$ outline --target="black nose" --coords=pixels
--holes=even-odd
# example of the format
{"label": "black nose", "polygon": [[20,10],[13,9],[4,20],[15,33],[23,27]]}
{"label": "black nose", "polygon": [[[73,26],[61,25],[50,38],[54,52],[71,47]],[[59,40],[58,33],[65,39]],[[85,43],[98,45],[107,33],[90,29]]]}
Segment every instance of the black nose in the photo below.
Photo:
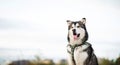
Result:
{"label": "black nose", "polygon": [[73,31],[73,35],[78,35],[76,33],[76,29],[71,30]]}

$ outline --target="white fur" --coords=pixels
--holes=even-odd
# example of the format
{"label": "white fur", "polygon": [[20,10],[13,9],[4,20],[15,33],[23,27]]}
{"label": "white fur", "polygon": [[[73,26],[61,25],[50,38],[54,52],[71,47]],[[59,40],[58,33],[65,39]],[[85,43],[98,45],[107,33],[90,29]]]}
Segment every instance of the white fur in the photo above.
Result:
{"label": "white fur", "polygon": [[81,29],[77,31],[80,32],[80,39],[84,39],[83,38],[85,35],[85,30],[83,28],[79,28]]}
{"label": "white fur", "polygon": [[[84,45],[80,46],[75,48],[74,53],[74,59],[76,63],[76,65],[83,65],[85,60],[86,60],[88,56],[87,52],[84,52],[82,51],[90,46],[87,44]],[[68,65],[74,65],[72,59],[72,55],[68,53]],[[71,52],[71,49],[69,45],[67,48],[67,50]]]}
{"label": "white fur", "polygon": [[[67,59],[68,58],[67,62],[68,60],[68,65],[74,65],[74,64],[72,60],[72,55],[70,53],[66,53],[68,54],[67,57],[68,55]],[[67,50],[71,52],[71,49],[69,45],[67,48]]]}
{"label": "white fur", "polygon": [[67,60],[68,58],[67,62],[68,60],[68,65],[74,65],[74,64],[72,60],[72,55],[68,53],[67,57],[68,55]]}
{"label": "white fur", "polygon": [[80,25],[78,24],[77,22],[76,27]]}
{"label": "white fur", "polygon": [[[72,56],[69,52],[67,56],[69,56],[66,58],[68,58],[67,62],[68,60],[68,65],[74,65],[74,64],[72,60]],[[69,45],[67,48],[67,50],[71,52],[71,49]]]}
{"label": "white fur", "polygon": [[77,65],[84,65],[84,61],[86,60],[88,56],[87,52],[84,52],[82,51],[88,47],[88,45],[84,45],[76,48],[75,49],[74,53],[74,57],[76,64]]}
{"label": "white fur", "polygon": [[73,24],[72,23],[72,27],[75,28],[75,25]]}

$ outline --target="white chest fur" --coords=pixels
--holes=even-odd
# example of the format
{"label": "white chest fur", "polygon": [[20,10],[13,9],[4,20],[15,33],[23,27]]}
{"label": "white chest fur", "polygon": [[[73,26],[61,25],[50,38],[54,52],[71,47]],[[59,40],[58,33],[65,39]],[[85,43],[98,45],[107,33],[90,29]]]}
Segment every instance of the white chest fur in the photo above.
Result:
{"label": "white chest fur", "polygon": [[74,59],[76,63],[76,65],[84,65],[84,63],[88,56],[87,52],[82,51],[88,47],[87,45],[82,45],[84,46],[80,46],[76,48],[75,47],[74,54]]}
{"label": "white chest fur", "polygon": [[[89,44],[84,44],[86,45],[79,46],[74,49],[74,59],[76,63],[76,65],[84,65],[84,63],[88,56],[87,52],[83,51],[84,50],[89,47]],[[66,48],[70,51],[70,47]],[[69,56],[71,56],[70,54]],[[68,60],[70,60],[69,58]],[[71,65],[73,65],[72,63]]]}

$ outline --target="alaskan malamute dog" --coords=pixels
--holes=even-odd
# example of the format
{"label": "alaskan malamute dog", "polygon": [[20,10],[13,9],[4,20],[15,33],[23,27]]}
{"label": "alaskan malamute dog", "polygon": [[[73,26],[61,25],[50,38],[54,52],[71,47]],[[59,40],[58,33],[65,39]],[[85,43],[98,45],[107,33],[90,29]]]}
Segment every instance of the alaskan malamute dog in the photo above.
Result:
{"label": "alaskan malamute dog", "polygon": [[88,35],[85,24],[86,22],[86,18],[82,18],[82,20],[78,21],[73,21],[67,20],[68,28],[68,39],[67,37],[69,44],[67,45],[68,59],[68,65],[98,65],[98,62],[95,54],[94,53],[93,49],[90,43],[86,42],[88,39]]}

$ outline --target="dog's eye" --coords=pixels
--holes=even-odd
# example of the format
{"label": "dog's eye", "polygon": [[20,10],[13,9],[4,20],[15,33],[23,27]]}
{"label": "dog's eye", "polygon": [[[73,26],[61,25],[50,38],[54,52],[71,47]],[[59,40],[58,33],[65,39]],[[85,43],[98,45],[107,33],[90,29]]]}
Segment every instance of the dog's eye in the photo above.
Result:
{"label": "dog's eye", "polygon": [[73,28],[72,26],[71,28]]}
{"label": "dog's eye", "polygon": [[80,26],[77,26],[78,29]]}

